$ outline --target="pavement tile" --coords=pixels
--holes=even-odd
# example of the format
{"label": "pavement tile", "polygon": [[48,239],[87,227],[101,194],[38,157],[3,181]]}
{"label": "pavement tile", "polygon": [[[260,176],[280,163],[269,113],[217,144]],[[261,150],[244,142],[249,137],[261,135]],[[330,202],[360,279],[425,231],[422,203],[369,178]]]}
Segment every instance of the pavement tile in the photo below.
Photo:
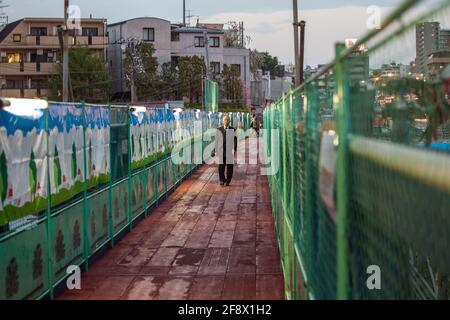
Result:
{"label": "pavement tile", "polygon": [[162,247],[154,254],[152,258],[147,264],[147,266],[171,266],[174,260],[178,253],[179,249],[180,248],[164,248]]}
{"label": "pavement tile", "polygon": [[133,276],[110,276],[105,279],[96,289],[90,296],[90,299],[99,300],[120,300],[135,277]]}
{"label": "pavement tile", "polygon": [[195,277],[188,296],[188,300],[220,300],[222,293],[224,282],[225,276],[198,276]]}
{"label": "pavement tile", "polygon": [[227,248],[231,247],[234,235],[234,230],[227,230],[221,231],[223,230],[216,230],[218,231],[214,231],[211,237],[208,247],[213,248]]}
{"label": "pavement tile", "polygon": [[229,260],[229,256],[230,250],[229,248],[208,248],[205,253],[198,272],[199,275],[221,275],[226,273]]}
{"label": "pavement tile", "polygon": [[284,279],[282,275],[256,275],[256,300],[284,300]]}
{"label": "pavement tile", "polygon": [[281,274],[280,261],[280,255],[278,249],[275,247],[256,247],[256,257],[257,273],[259,274],[263,273],[264,274]]}
{"label": "pavement tile", "polygon": [[224,285],[221,298],[224,300],[256,300],[256,278],[255,274],[245,274],[241,275],[231,274],[227,274],[225,278]]}
{"label": "pavement tile", "polygon": [[227,273],[256,273],[256,251],[255,247],[232,247],[230,253],[230,260],[228,266]]}

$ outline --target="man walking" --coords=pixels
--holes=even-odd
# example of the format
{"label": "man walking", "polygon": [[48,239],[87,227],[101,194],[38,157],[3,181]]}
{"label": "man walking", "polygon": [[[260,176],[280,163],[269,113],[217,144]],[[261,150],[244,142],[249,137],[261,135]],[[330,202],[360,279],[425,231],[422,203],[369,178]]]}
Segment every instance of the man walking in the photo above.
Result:
{"label": "man walking", "polygon": [[251,127],[255,132],[257,137],[259,137],[260,125],[256,116],[257,115],[253,115],[252,118],[251,123]]}
{"label": "man walking", "polygon": [[[217,154],[219,162],[219,168],[220,186],[225,186],[223,185],[229,186],[232,180],[234,169],[234,162],[233,149],[235,154],[237,153],[237,139],[236,132],[235,128],[230,126],[230,117],[226,115],[223,119],[223,126],[217,129],[215,145],[216,154]],[[226,169],[226,175],[224,174]]]}

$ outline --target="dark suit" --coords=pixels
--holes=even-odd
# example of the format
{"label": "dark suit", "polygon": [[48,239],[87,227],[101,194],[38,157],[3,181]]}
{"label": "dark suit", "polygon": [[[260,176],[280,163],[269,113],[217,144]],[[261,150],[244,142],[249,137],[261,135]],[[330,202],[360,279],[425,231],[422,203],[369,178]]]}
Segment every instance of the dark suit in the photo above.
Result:
{"label": "dark suit", "polygon": [[[236,153],[237,151],[237,142],[236,129],[230,126],[229,126],[227,131],[224,127],[217,128],[216,138],[216,142],[215,147],[216,153],[219,159],[219,172],[220,182],[229,184],[232,180],[234,169],[234,163],[233,148]],[[225,177],[225,169],[227,169],[227,174]]]}

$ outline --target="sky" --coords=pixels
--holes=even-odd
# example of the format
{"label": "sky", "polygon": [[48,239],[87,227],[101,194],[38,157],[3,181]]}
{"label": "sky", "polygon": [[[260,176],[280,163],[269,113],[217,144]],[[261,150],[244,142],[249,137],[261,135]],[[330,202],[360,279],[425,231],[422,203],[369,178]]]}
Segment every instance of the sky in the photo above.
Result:
{"label": "sky", "polygon": [[[267,51],[279,57],[281,63],[288,64],[293,62],[293,51],[292,0],[187,0],[187,10],[191,10],[192,22],[196,21],[198,16],[201,22],[212,22],[225,23],[229,21],[244,21],[246,32],[252,39],[250,47],[263,51]],[[306,29],[305,64],[313,66],[326,63],[332,60],[335,42],[351,38],[357,38],[369,31],[366,25],[369,16],[366,10],[368,6],[375,5],[380,7],[382,20],[396,6],[403,1],[399,0],[299,0],[299,18],[307,21]],[[132,18],[145,16],[163,18],[174,22],[180,22],[182,18],[182,0],[70,0],[71,4],[80,6],[83,18],[91,16],[108,19],[108,24]],[[11,5],[6,10],[11,21],[27,16],[54,17],[61,16],[63,11],[63,0],[3,0],[4,4]],[[413,53],[409,52],[406,59],[410,59]]]}

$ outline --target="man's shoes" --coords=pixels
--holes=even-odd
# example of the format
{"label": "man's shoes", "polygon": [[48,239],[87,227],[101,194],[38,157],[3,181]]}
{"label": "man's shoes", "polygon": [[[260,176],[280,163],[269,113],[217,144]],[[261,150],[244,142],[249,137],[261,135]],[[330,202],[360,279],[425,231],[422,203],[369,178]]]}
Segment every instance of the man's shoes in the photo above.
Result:
{"label": "man's shoes", "polygon": [[224,185],[228,187],[229,185],[230,187],[230,182],[228,182]]}
{"label": "man's shoes", "polygon": [[224,182],[220,182],[220,186],[224,186],[225,183]]}

